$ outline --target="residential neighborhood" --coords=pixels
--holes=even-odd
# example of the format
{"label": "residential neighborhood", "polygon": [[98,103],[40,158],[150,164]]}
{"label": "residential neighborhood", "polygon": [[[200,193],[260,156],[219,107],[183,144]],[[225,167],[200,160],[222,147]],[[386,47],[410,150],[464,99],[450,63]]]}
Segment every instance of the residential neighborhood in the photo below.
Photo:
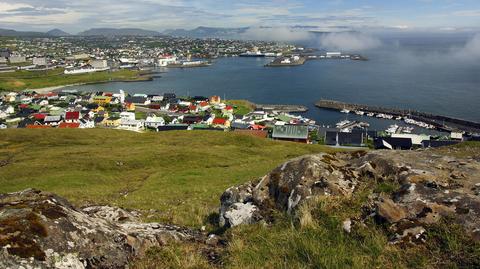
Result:
{"label": "residential neighborhood", "polygon": [[117,129],[138,132],[159,132],[181,130],[230,131],[237,133],[276,140],[303,143],[319,143],[336,147],[369,147],[379,149],[411,149],[423,147],[435,147],[454,144],[466,140],[475,140],[479,138],[460,133],[452,133],[450,137],[438,137],[431,135],[405,134],[389,134],[359,127],[365,125],[359,124],[352,128],[333,128],[317,125],[315,121],[302,116],[275,110],[275,108],[259,108],[247,101],[222,100],[221,96],[178,96],[172,92],[157,94],[129,94],[121,90],[117,93],[109,92],[81,92],[74,90],[64,90],[59,92],[37,93],[33,91],[13,92],[0,93],[0,129],[15,128],[41,129],[46,128],[76,128],[80,129],[99,128]]}

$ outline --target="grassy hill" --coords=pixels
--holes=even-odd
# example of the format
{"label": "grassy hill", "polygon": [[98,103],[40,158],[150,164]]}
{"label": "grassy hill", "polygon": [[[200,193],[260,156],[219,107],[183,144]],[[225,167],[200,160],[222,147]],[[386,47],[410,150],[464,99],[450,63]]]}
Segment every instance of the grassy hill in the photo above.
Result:
{"label": "grassy hill", "polygon": [[[210,224],[210,218],[217,210],[221,193],[227,188],[263,175],[286,160],[306,154],[333,150],[322,146],[272,141],[230,133],[202,131],[187,131],[141,134],[116,130],[95,129],[91,130],[13,130],[0,130],[0,193],[16,191],[31,187],[54,192],[69,199],[78,206],[93,204],[106,204],[141,210],[146,221],[158,221],[190,226],[198,228],[205,224],[210,231],[216,228]],[[303,207],[295,217],[279,214],[274,223],[266,226],[261,223],[229,229],[223,236],[228,242],[220,251],[221,257],[218,265],[207,262],[204,246],[195,243],[177,244],[150,250],[144,258],[132,264],[132,268],[385,268],[477,268],[480,264],[480,243],[465,235],[462,228],[453,224],[447,220],[429,228],[425,245],[389,245],[389,236],[382,227],[369,222],[348,234],[343,231],[342,224],[346,217],[360,217],[361,207],[372,192],[388,191],[388,187],[372,180],[364,182],[353,196],[348,198],[330,197],[314,199]],[[479,143],[458,145],[459,150],[451,152],[450,148],[439,149],[435,153],[463,157],[478,156]]]}
{"label": "grassy hill", "polygon": [[207,223],[207,216],[217,211],[220,196],[226,188],[262,176],[286,160],[305,154],[331,150],[321,146],[307,145],[272,141],[229,133],[221,133],[209,131],[149,133],[141,134],[116,130],[19,130],[0,130],[0,193],[16,191],[28,188],[34,188],[54,192],[67,198],[78,205],[97,204],[108,204],[148,211],[149,221],[159,221],[198,227]]}
{"label": "grassy hill", "polygon": [[112,72],[100,72],[72,75],[63,75],[64,69],[60,68],[58,69],[43,71],[18,71],[10,73],[0,73],[0,90],[11,91],[19,91],[29,89],[36,89],[66,85],[88,83],[95,83],[113,81],[139,81],[149,79],[148,75],[143,77],[139,71],[123,70]]}

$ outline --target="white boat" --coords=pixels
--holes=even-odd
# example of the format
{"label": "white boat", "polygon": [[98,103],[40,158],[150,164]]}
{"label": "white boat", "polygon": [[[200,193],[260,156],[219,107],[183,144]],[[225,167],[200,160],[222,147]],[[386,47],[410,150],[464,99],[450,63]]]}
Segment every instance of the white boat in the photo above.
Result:
{"label": "white boat", "polygon": [[390,125],[388,129],[386,129],[386,132],[390,134],[395,134],[397,131],[399,127],[398,125],[394,124],[395,125]]}
{"label": "white boat", "polygon": [[339,122],[336,124],[337,129],[338,128],[341,129],[346,125],[350,124],[352,122],[348,120],[344,120]]}
{"label": "white boat", "polygon": [[355,114],[363,116],[365,113],[366,112],[360,111],[355,111]]}
{"label": "white boat", "polygon": [[368,113],[367,116],[372,117],[376,115],[373,113]]}
{"label": "white boat", "polygon": [[350,110],[344,109],[343,109],[339,112],[343,113],[347,113],[346,114],[350,113]]}

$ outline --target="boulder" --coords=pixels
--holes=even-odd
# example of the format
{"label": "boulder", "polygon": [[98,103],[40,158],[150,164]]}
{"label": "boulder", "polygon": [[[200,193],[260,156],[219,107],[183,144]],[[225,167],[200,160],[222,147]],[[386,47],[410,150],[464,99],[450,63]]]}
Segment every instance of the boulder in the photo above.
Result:
{"label": "boulder", "polygon": [[111,207],[90,207],[83,210],[76,208],[63,198],[50,193],[31,189],[20,192],[5,194],[0,194],[0,268],[125,268],[131,260],[143,254],[151,246],[162,246],[172,241],[201,240],[201,235],[196,232],[180,227],[156,223],[144,223],[138,222],[135,214],[122,209]]}
{"label": "boulder", "polygon": [[[351,196],[364,181],[390,183],[398,188],[381,195],[373,195],[364,205],[365,217],[376,216],[377,220],[391,224],[399,238],[408,237],[415,233],[414,239],[425,228],[447,216],[460,225],[474,238],[479,238],[480,216],[480,156],[455,157],[455,149],[450,149],[448,153],[437,154],[432,150],[408,151],[378,151],[329,154],[325,153],[305,156],[286,162],[258,180],[236,187],[229,188],[222,196],[220,210],[221,226],[226,225],[225,212],[237,212],[241,207],[243,212],[255,208],[254,212],[259,215],[252,218],[246,213],[243,224],[263,219],[269,221],[274,210],[294,214],[302,203],[309,199],[319,196]],[[350,230],[348,223],[344,223],[344,230]],[[395,225],[410,221],[412,225]],[[450,153],[454,156],[445,156]]]}

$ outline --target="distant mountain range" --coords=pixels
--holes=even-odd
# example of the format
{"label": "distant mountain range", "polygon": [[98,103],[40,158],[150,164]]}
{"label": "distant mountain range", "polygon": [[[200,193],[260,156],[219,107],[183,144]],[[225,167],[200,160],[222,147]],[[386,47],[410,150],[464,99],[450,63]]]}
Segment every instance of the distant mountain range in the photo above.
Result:
{"label": "distant mountain range", "polygon": [[71,36],[71,34],[59,29],[53,29],[45,33],[48,34],[46,35],[57,37],[62,37]]}
{"label": "distant mountain range", "polygon": [[0,29],[0,36],[17,37],[45,37],[49,35],[47,33],[30,31],[17,31],[9,29]]}
{"label": "distant mountain range", "polygon": [[[136,28],[93,28],[73,35],[60,29],[53,29],[47,32],[23,31],[19,31],[8,29],[0,29],[0,36],[35,37],[57,37],[80,36],[103,36],[107,37],[120,36],[168,36],[194,38],[212,38],[235,39],[242,39],[252,28],[248,27],[234,28],[204,27],[202,26],[191,30],[177,29],[166,30],[162,32],[155,31]],[[313,34],[321,35],[322,34],[329,33],[318,30],[316,26],[307,26],[297,25],[290,28],[303,31],[307,31]],[[270,28],[268,27],[260,27],[263,28]]]}
{"label": "distant mountain range", "polygon": [[80,36],[105,36],[109,37],[116,36],[163,36],[163,34],[159,32],[155,31],[141,29],[133,28],[123,28],[119,29],[113,28],[94,28],[85,31],[78,34]]}
{"label": "distant mountain range", "polygon": [[[78,36],[105,36],[109,37],[116,36],[163,36],[161,32],[132,28],[123,28],[119,29],[113,28],[94,28],[75,34]],[[73,36],[71,34],[59,29],[53,29],[47,32],[23,31],[19,31],[8,29],[0,29],[0,36],[17,37],[60,37]]]}

